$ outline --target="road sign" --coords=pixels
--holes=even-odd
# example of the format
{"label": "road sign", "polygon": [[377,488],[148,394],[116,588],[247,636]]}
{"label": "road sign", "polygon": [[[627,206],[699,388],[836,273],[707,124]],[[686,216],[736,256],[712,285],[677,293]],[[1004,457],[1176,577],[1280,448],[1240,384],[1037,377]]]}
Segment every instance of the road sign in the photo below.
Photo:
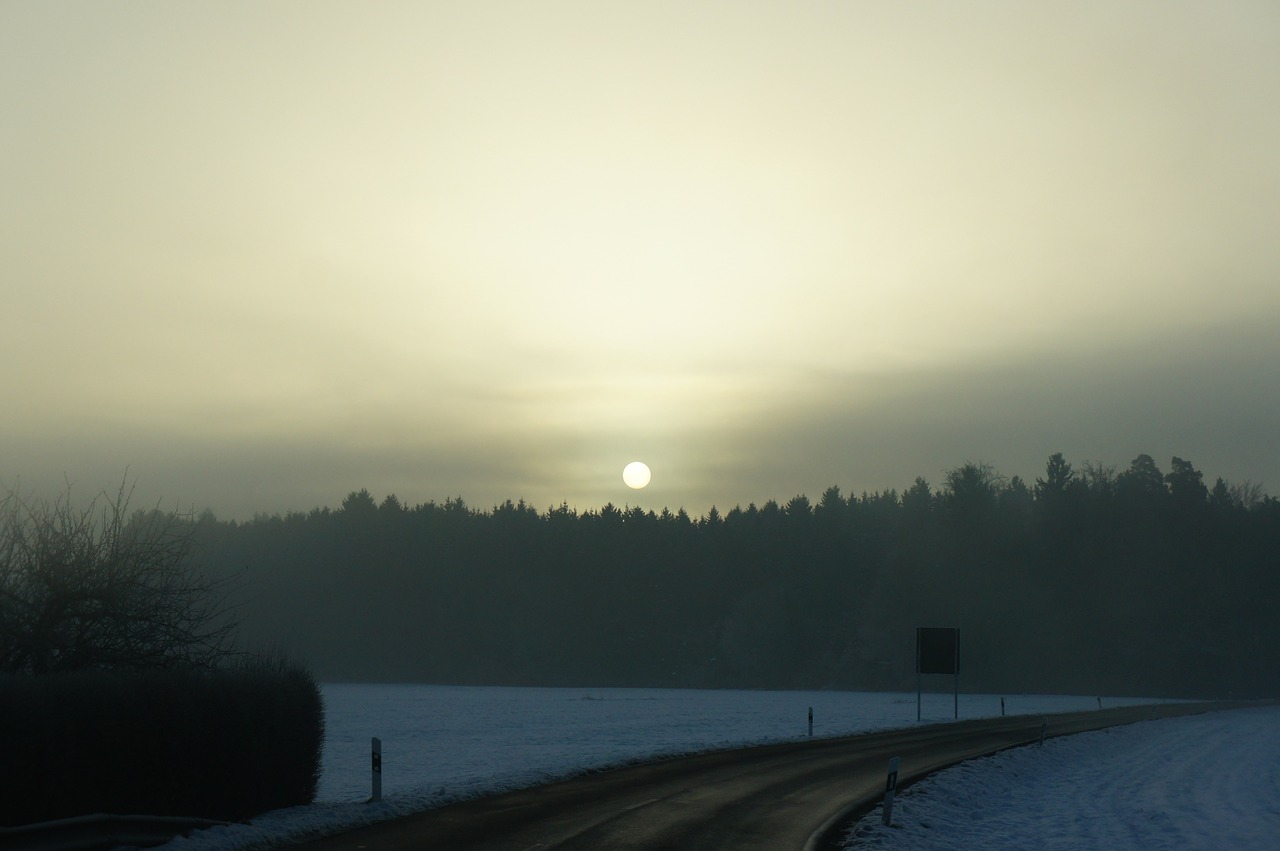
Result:
{"label": "road sign", "polygon": [[958,720],[959,632],[959,628],[917,627],[917,646],[916,661],[917,683],[917,721],[921,720],[921,676],[925,674],[951,674],[954,678],[954,717]]}

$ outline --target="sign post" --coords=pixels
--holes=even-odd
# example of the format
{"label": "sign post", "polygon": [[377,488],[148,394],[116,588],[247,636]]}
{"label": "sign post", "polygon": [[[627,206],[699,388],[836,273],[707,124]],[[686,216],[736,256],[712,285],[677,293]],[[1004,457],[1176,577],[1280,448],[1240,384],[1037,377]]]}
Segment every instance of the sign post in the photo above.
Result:
{"label": "sign post", "polygon": [[959,628],[917,627],[917,648],[916,661],[917,683],[917,721],[921,721],[921,674],[951,674],[954,678],[954,695],[953,700],[954,716],[958,721],[959,632]]}

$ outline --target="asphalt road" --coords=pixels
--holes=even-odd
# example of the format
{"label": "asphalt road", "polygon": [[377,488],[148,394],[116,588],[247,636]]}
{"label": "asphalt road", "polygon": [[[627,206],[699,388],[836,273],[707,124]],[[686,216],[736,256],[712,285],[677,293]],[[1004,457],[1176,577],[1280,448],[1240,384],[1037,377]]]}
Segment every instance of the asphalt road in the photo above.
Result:
{"label": "asphalt road", "polygon": [[821,739],[712,753],[610,770],[520,791],[465,802],[294,846],[309,851],[592,851],[631,849],[650,851],[751,851],[815,851],[828,847],[833,831],[850,817],[875,805],[883,796],[889,759],[900,757],[899,786],[962,760],[1039,740],[1043,721],[1050,737],[1162,717],[1200,713],[1239,704],[1164,704],[1042,716],[1021,716],[929,725],[836,739]]}

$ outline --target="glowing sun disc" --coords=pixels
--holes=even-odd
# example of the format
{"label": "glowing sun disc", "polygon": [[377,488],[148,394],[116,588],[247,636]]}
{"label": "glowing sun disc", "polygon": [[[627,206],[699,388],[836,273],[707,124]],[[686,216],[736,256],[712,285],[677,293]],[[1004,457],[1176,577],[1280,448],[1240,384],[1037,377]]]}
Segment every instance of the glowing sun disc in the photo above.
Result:
{"label": "glowing sun disc", "polygon": [[651,479],[651,472],[648,466],[642,462],[635,461],[626,465],[623,471],[623,479],[625,484],[632,489],[642,489],[648,485]]}

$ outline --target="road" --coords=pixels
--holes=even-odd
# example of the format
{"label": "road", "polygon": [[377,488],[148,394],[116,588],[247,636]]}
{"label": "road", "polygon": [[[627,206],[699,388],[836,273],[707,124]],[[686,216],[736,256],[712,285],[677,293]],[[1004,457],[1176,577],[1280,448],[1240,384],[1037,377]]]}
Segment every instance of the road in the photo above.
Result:
{"label": "road", "polygon": [[1039,740],[1043,721],[1050,737],[1156,718],[1227,708],[1229,704],[1163,704],[1042,716],[1021,716],[929,725],[835,739],[821,739],[711,753],[605,771],[547,785],[461,803],[294,846],[304,851],[591,851],[633,849],[637,851],[753,851],[817,851],[827,847],[833,829],[855,813],[872,807],[883,796],[889,758],[901,757],[899,786],[962,760]]}

